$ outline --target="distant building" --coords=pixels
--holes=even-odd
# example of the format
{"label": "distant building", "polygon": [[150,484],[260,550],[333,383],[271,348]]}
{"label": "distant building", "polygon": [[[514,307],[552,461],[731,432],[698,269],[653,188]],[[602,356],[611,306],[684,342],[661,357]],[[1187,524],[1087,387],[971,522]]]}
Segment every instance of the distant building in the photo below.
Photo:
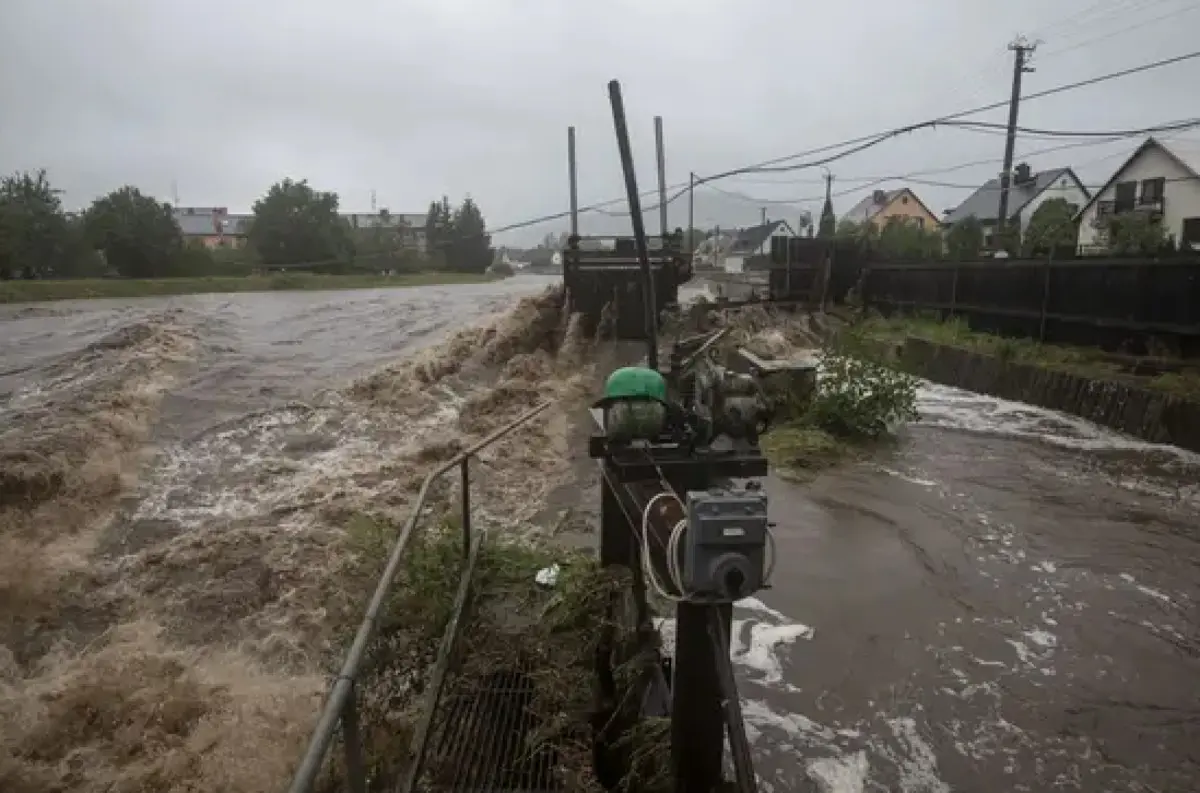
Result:
{"label": "distant building", "polygon": [[229,213],[226,207],[178,207],[173,210],[176,221],[179,225],[185,241],[201,244],[209,248],[240,248],[245,246],[251,215]]}
{"label": "distant building", "polygon": [[424,253],[427,245],[426,234],[426,223],[427,215],[423,213],[390,213],[387,209],[372,213],[343,213],[342,217],[347,220],[352,229],[364,229],[381,228],[399,231],[402,246]]}
{"label": "distant building", "polygon": [[[1023,236],[1033,214],[1042,203],[1053,198],[1063,198],[1077,210],[1088,202],[1091,195],[1070,167],[1057,168],[1034,173],[1025,162],[1015,168],[1010,184],[1007,211],[1009,227],[1018,225]],[[950,226],[969,217],[975,217],[983,227],[985,247],[991,247],[999,213],[1001,189],[999,177],[985,183],[956,208],[950,211],[943,220],[944,225]]]}
{"label": "distant building", "polygon": [[[248,213],[230,213],[226,207],[178,207],[172,211],[186,241],[198,243],[210,248],[242,248],[246,243],[247,235],[253,215]],[[400,230],[401,244],[423,253],[426,247],[425,230],[426,215],[422,213],[390,213],[386,210],[373,213],[341,213],[342,217],[352,229],[365,229],[380,228]]]}
{"label": "distant building", "polygon": [[740,230],[734,235],[723,258],[722,268],[729,273],[741,273],[753,268],[754,260],[770,255],[772,237],[793,238],[798,236],[789,224],[783,220],[778,220]]}
{"label": "distant building", "polygon": [[938,229],[939,222],[935,214],[908,187],[888,191],[877,190],[863,199],[850,210],[842,216],[841,220],[861,224],[869,223],[880,229],[892,219],[899,219],[925,229]]}
{"label": "distant building", "polygon": [[1147,215],[1151,220],[1162,224],[1165,236],[1173,239],[1179,248],[1200,249],[1200,146],[1172,142],[1169,146],[1151,137],[1144,141],[1080,211],[1077,218],[1079,229],[1078,245],[1083,252],[1102,252],[1107,249],[1110,222],[1113,217],[1136,213]]}

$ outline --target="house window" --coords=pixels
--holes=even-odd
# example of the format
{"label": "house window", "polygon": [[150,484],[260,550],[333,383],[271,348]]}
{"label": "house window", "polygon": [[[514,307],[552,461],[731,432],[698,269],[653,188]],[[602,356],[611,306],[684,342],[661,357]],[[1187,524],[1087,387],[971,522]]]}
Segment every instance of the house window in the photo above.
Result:
{"label": "house window", "polygon": [[905,204],[905,205],[909,203],[909,200],[907,196],[903,196],[902,198],[902,202],[900,203]]}
{"label": "house window", "polygon": [[1141,202],[1144,204],[1151,204],[1161,202],[1164,196],[1165,184],[1165,178],[1160,177],[1158,178],[1148,179],[1141,181]]}
{"label": "house window", "polygon": [[1181,248],[1200,247],[1200,217],[1183,218],[1180,245]]}
{"label": "house window", "polygon": [[1138,183],[1135,181],[1117,183],[1115,187],[1115,212],[1119,213],[1132,210],[1135,205]]}
{"label": "house window", "polygon": [[924,223],[925,219],[922,217],[915,217],[911,219],[913,220],[917,228],[924,229]]}

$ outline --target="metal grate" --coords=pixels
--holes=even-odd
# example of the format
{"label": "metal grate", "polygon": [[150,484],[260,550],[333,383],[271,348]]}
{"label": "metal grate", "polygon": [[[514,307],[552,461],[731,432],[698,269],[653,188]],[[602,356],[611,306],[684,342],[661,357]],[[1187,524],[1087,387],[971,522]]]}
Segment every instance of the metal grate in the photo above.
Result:
{"label": "metal grate", "polygon": [[531,711],[534,693],[532,681],[522,670],[512,669],[493,672],[480,681],[479,688],[469,693],[451,698],[444,704],[440,731],[429,766],[433,790],[455,793],[498,793],[502,792],[553,793],[557,790],[553,771],[558,758],[552,746],[529,747],[530,738],[539,721]]}

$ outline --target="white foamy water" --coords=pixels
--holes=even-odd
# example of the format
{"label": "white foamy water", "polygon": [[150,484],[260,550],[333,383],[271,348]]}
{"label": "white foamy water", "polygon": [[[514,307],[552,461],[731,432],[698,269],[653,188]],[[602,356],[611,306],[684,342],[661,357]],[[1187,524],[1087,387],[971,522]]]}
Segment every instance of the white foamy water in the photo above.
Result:
{"label": "white foamy water", "polygon": [[1200,465],[1200,456],[1170,445],[1150,443],[1101,426],[1078,416],[924,381],[919,388],[917,406],[922,424],[948,429],[994,434],[1041,441],[1068,449],[1085,451],[1104,450],[1152,451],[1176,456],[1182,461]]}

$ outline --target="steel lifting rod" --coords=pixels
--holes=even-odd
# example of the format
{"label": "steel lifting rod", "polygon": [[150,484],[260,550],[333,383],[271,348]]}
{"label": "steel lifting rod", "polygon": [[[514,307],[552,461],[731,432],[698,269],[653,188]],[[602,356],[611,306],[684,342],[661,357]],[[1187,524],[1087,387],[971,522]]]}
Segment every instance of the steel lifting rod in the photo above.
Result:
{"label": "steel lifting rod", "polygon": [[619,81],[613,79],[608,85],[614,124],[627,193],[637,255],[643,277],[642,296],[644,311],[644,325],[647,347],[647,366],[652,369],[658,369],[657,334],[657,309],[654,279],[650,263],[643,216],[620,85]]}

